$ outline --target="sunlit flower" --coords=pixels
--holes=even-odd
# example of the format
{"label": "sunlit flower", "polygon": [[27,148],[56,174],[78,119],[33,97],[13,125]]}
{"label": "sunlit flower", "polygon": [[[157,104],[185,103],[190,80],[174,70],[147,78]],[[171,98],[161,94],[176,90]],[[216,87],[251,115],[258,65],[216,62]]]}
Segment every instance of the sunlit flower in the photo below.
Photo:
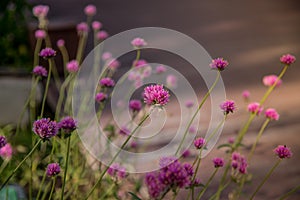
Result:
{"label": "sunlit flower", "polygon": [[163,85],[158,85],[158,84],[156,85],[151,85],[144,88],[144,102],[148,105],[154,105],[159,104],[157,105],[163,106],[167,104],[169,100],[169,96],[170,96],[168,91],[163,88]]}

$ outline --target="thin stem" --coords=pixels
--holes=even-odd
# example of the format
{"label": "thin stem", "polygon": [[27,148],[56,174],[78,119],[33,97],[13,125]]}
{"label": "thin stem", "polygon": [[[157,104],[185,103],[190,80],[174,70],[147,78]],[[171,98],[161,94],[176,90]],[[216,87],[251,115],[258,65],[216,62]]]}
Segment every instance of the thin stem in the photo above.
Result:
{"label": "thin stem", "polygon": [[56,177],[54,177],[53,180],[53,182],[51,190],[50,195],[48,199],[49,200],[51,200],[53,192],[55,187],[56,181]]}
{"label": "thin stem", "polygon": [[51,78],[52,64],[52,58],[50,58],[49,61],[49,70],[47,80],[44,94],[43,98],[41,111],[40,118],[42,118],[43,117],[45,104],[47,97],[48,90]]}
{"label": "thin stem", "polygon": [[61,52],[63,60],[64,77],[68,76],[67,75],[67,73],[66,66],[69,61],[69,55],[67,50],[65,46],[61,46],[60,48],[59,46],[59,49]]}
{"label": "thin stem", "polygon": [[107,171],[112,163],[113,163],[119,154],[124,148],[129,141],[133,135],[138,129],[146,120],[150,115],[151,111],[150,113],[144,116],[144,117],[137,126],[127,138],[120,148],[119,149],[118,151],[107,166],[102,172],[99,178],[95,184],[89,192],[85,199],[86,200],[89,198],[97,186],[101,181]]}
{"label": "thin stem", "polygon": [[6,167],[10,160],[11,159],[6,159],[8,158],[4,159],[4,160],[1,165],[0,170],[0,175],[2,172]]}
{"label": "thin stem", "polygon": [[[47,192],[49,189],[51,185],[51,182],[50,182],[46,185],[45,189],[45,193],[44,191],[42,198],[40,199],[42,200],[46,199],[47,193]],[[37,200],[38,200],[38,199],[37,198]]]}
{"label": "thin stem", "polygon": [[266,175],[263,180],[256,189],[254,193],[251,195],[250,200],[252,200],[255,196],[257,193],[261,188],[273,172],[280,163],[282,160],[283,159],[278,159],[278,160],[275,164]]}
{"label": "thin stem", "polygon": [[285,194],[281,196],[279,200],[284,200],[285,199],[291,195],[299,190],[300,190],[300,185],[297,186]]}
{"label": "thin stem", "polygon": [[199,200],[200,200],[203,195],[207,189],[210,184],[212,180],[216,174],[219,168],[216,168],[206,184],[199,194],[197,198]]}
{"label": "thin stem", "polygon": [[39,52],[41,48],[42,43],[42,39],[38,38],[36,42],[36,44],[34,52],[34,57],[33,66],[37,66],[39,63]]}
{"label": "thin stem", "polygon": [[71,137],[69,137],[67,143],[67,148],[66,159],[66,163],[64,173],[63,185],[62,185],[61,200],[65,199],[64,198],[64,191],[66,180],[68,165],[69,156],[70,150],[70,143]]}
{"label": "thin stem", "polygon": [[177,155],[181,149],[182,146],[187,135],[189,129],[195,118],[202,107],[210,94],[216,85],[220,78],[220,71],[218,71],[217,74],[217,76],[213,84],[210,88],[208,92],[205,95],[196,111],[192,117],[192,118],[189,122],[187,127],[184,133],[184,135],[179,145],[179,146],[176,151],[175,155]]}
{"label": "thin stem", "polygon": [[35,150],[41,142],[42,140],[43,139],[39,139],[37,143],[35,145],[31,150],[25,157],[18,165],[13,171],[10,175],[4,182],[1,186],[0,190],[4,187],[13,176],[16,172],[22,165],[31,155]]}
{"label": "thin stem", "polygon": [[106,199],[104,198],[115,188],[115,184],[112,184],[100,198],[100,200]]}
{"label": "thin stem", "polygon": [[66,79],[62,85],[60,89],[58,102],[57,103],[55,115],[55,120],[59,120],[58,119],[60,115],[62,105],[65,94],[65,90],[68,84],[72,78],[72,77],[70,74]]}
{"label": "thin stem", "polygon": [[46,170],[43,176],[41,184],[40,184],[38,193],[36,199],[38,200],[40,196],[42,188],[42,187],[44,184],[46,177],[46,172],[47,174]]}
{"label": "thin stem", "polygon": [[249,164],[251,160],[256,147],[265,129],[270,121],[270,120],[268,117],[263,124],[256,138],[256,140],[254,144],[253,144],[250,152],[248,156],[248,162]]}
{"label": "thin stem", "polygon": [[218,198],[219,200],[221,193],[225,187],[223,186],[225,182],[228,172],[231,166],[230,167],[230,163],[229,162],[226,166],[225,170],[222,176],[218,189],[215,195],[217,200]]}
{"label": "thin stem", "polygon": [[76,59],[79,64],[81,64],[81,62],[83,54],[85,47],[87,35],[87,33],[85,33],[81,36],[80,36],[78,48],[76,56]]}

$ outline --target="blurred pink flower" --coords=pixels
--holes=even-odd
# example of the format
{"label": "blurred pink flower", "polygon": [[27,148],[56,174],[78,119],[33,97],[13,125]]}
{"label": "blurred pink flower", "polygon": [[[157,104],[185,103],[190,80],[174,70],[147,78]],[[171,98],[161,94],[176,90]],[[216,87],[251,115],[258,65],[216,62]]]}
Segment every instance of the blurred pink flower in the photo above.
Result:
{"label": "blurred pink flower", "polygon": [[177,82],[178,80],[176,76],[171,74],[169,75],[168,75],[166,79],[166,83],[167,87],[175,89],[176,87],[177,89]]}
{"label": "blurred pink flower", "polygon": [[279,120],[279,116],[278,112],[274,109],[272,108],[270,108],[265,111],[265,116],[270,119],[273,120],[277,120],[275,121]]}
{"label": "blurred pink flower", "polygon": [[5,144],[1,149],[0,147],[0,155],[2,158],[3,159],[10,159],[12,156],[13,151],[11,145],[9,143]]}
{"label": "blurred pink flower", "polygon": [[49,9],[49,6],[45,5],[38,5],[34,7],[33,8],[33,15],[39,18],[42,17],[46,17],[48,13]]}
{"label": "blurred pink flower", "polygon": [[91,4],[87,5],[84,9],[84,13],[88,16],[94,16],[96,14],[97,10],[96,6],[95,6]]}
{"label": "blurred pink flower", "polygon": [[258,115],[262,112],[263,108],[258,102],[252,102],[254,103],[250,103],[248,106],[248,111],[254,113],[256,113]]}
{"label": "blurred pink flower", "polygon": [[280,59],[280,62],[284,64],[289,65],[295,62],[296,60],[295,56],[294,56],[290,54],[285,54],[287,55],[282,55]]}
{"label": "blurred pink flower", "polygon": [[35,38],[40,39],[44,39],[46,36],[46,32],[44,30],[38,29],[40,30],[36,30],[35,33]]}
{"label": "blurred pink flower", "polygon": [[95,30],[100,30],[102,27],[102,23],[98,21],[93,21],[92,24],[92,28]]}
{"label": "blurred pink flower", "polygon": [[103,40],[107,39],[109,35],[106,31],[102,30],[103,31],[99,31],[97,34],[97,39],[99,40]]}
{"label": "blurred pink flower", "polygon": [[79,69],[79,65],[77,61],[76,60],[72,60],[70,61],[66,64],[66,68],[69,73],[74,73],[78,71]]}
{"label": "blurred pink flower", "polygon": [[[276,75],[267,75],[269,76],[264,76],[263,79],[263,83],[264,85],[269,87],[274,85],[275,83],[276,81],[278,82],[276,84],[276,87],[280,86],[282,84],[282,80],[281,79],[278,79],[278,78]],[[277,79],[279,80],[278,81],[277,80]]]}
{"label": "blurred pink flower", "polygon": [[136,48],[140,48],[146,46],[147,44],[144,39],[140,38],[134,38],[131,42],[132,45]]}

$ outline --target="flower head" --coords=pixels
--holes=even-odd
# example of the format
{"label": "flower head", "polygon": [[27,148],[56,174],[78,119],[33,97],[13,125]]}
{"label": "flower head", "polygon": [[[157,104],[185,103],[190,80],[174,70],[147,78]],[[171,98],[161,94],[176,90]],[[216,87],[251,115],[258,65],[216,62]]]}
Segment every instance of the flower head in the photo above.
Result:
{"label": "flower head", "polygon": [[224,113],[225,114],[229,114],[230,112],[233,113],[233,112],[236,108],[235,106],[235,102],[231,100],[228,100],[224,102],[220,105],[221,110],[222,109]]}
{"label": "flower head", "polygon": [[8,143],[6,144],[2,147],[0,149],[0,156],[4,159],[10,159],[12,156],[13,151],[11,145]]}
{"label": "flower head", "polygon": [[285,54],[287,55],[282,55],[280,59],[280,62],[287,65],[293,64],[296,60],[295,56],[294,56],[290,54]]}
{"label": "flower head", "polygon": [[147,45],[147,41],[146,43],[145,40],[141,38],[136,38],[132,40],[131,43],[135,48],[139,48],[143,47]]}
{"label": "flower head", "polygon": [[96,14],[97,10],[97,9],[94,5],[90,4],[88,5],[84,8],[84,13],[88,16],[94,16]]}
{"label": "flower head", "polygon": [[48,73],[46,69],[44,67],[40,66],[35,66],[32,72],[34,75],[43,77],[47,77]]}
{"label": "flower head", "polygon": [[169,74],[171,75],[168,75],[166,79],[166,83],[167,87],[172,88],[177,88],[177,83],[178,85],[177,81],[178,83],[178,79],[175,75]]}
{"label": "flower head", "polygon": [[185,158],[190,156],[191,154],[190,150],[188,149],[184,150],[182,153],[182,157]]}
{"label": "flower head", "polygon": [[248,90],[244,90],[242,93],[242,97],[246,100],[248,100],[250,97],[250,92]]}
{"label": "flower head", "polygon": [[112,70],[116,70],[120,65],[120,62],[116,59],[111,59],[108,63],[108,68]]}
{"label": "flower head", "polygon": [[109,35],[106,31],[102,30],[103,31],[99,31],[96,36],[98,40],[103,40],[107,39]]}
{"label": "flower head", "polygon": [[270,119],[272,120],[276,120],[277,121],[278,120],[280,115],[278,113],[275,109],[271,108],[267,109],[265,112],[265,116]]}
{"label": "flower head", "polygon": [[41,139],[45,140],[49,139],[57,134],[58,130],[58,127],[56,122],[46,118],[41,118],[43,119],[36,120],[33,124],[33,129],[34,133],[38,135]]}
{"label": "flower head", "polygon": [[138,59],[140,60],[134,60],[132,65],[137,68],[145,67],[148,63],[147,61],[143,59]]}
{"label": "flower head", "polygon": [[166,72],[167,69],[166,68],[164,65],[158,65],[155,70],[156,73],[159,74],[165,72]]}
{"label": "flower head", "polygon": [[122,126],[120,129],[119,133],[122,135],[130,135],[131,131],[125,126]]}
{"label": "flower head", "polygon": [[67,71],[70,73],[76,73],[79,69],[79,64],[77,60],[73,60],[69,61],[66,65]]}
{"label": "flower head", "polygon": [[121,179],[125,178],[126,174],[126,168],[121,166],[120,164],[116,163],[115,163],[111,165],[107,171],[107,173],[111,176],[116,176],[120,179]]}
{"label": "flower head", "polygon": [[77,127],[77,121],[72,118],[73,117],[68,116],[66,117],[65,117],[58,123],[58,127],[59,129],[63,129],[66,133],[70,133],[76,129]]}
{"label": "flower head", "polygon": [[263,108],[264,107],[260,106],[260,104],[256,102],[252,102],[254,103],[250,103],[248,106],[248,111],[252,113],[256,113],[258,115],[262,112]]}
{"label": "flower head", "polygon": [[275,86],[277,87],[281,85],[282,84],[282,80],[281,79],[277,79],[279,78],[275,75],[267,75],[269,76],[264,76],[263,79],[263,84],[266,86],[270,87],[274,85],[276,81],[276,85]]}
{"label": "flower head", "polygon": [[59,164],[57,163],[52,163],[48,164],[46,172],[47,176],[52,177],[53,177],[59,174],[61,170]]}
{"label": "flower head", "polygon": [[279,145],[274,149],[274,153],[281,159],[286,158],[290,158],[292,156],[292,152],[291,152],[290,148],[289,148],[285,145]]}
{"label": "flower head", "polygon": [[0,134],[0,148],[1,148],[7,144],[7,141],[5,136],[1,136]]}
{"label": "flower head", "polygon": [[210,63],[210,67],[213,69],[216,69],[220,71],[223,71],[228,65],[229,64],[227,60],[225,60],[222,58],[215,58],[217,59],[213,59],[211,65]]}
{"label": "flower head", "polygon": [[154,105],[158,104],[161,106],[163,106],[167,104],[169,100],[169,96],[170,96],[168,91],[163,88],[163,85],[158,85],[159,84],[155,85],[151,85],[144,88],[144,95],[143,93],[144,98],[144,102],[148,105]]}
{"label": "flower head", "polygon": [[39,18],[44,17],[46,17],[48,13],[49,9],[49,6],[45,5],[38,5],[34,7],[33,8],[33,15]]}
{"label": "flower head", "polygon": [[98,103],[103,102],[107,99],[108,96],[106,96],[108,95],[102,92],[100,92],[96,94],[95,99]]}
{"label": "flower head", "polygon": [[148,191],[149,194],[151,198],[155,199],[159,198],[159,197],[165,189],[166,187],[158,178],[158,174],[154,172],[149,172],[151,173],[147,173],[145,177],[145,181]]}
{"label": "flower head", "polygon": [[92,24],[92,28],[95,30],[100,30],[102,26],[102,23],[98,21],[93,21]]}
{"label": "flower head", "polygon": [[235,138],[234,137],[230,137],[229,139],[228,137],[228,142],[229,144],[233,144],[235,140]]}
{"label": "flower head", "polygon": [[130,101],[129,104],[129,108],[133,111],[140,111],[142,107],[142,104],[140,100],[139,100],[134,99]]}
{"label": "flower head", "polygon": [[46,32],[43,30],[39,30],[41,29],[35,31],[35,38],[40,39],[44,39],[46,36]]}
{"label": "flower head", "polygon": [[197,128],[194,126],[192,125],[190,126],[188,131],[190,132],[188,133],[196,133],[197,132]]}
{"label": "flower head", "polygon": [[77,28],[77,33],[80,35],[86,34],[89,30],[89,28],[87,24],[88,23],[82,22],[78,24],[77,23],[76,30]]}
{"label": "flower head", "polygon": [[113,87],[115,84],[114,80],[108,77],[104,77],[106,78],[102,78],[100,81],[100,85],[104,87]]}
{"label": "flower head", "polygon": [[56,51],[51,48],[47,47],[47,48],[42,49],[39,54],[39,56],[43,57],[45,59],[51,58],[55,56],[56,55]]}
{"label": "flower head", "polygon": [[217,158],[219,157],[215,158],[214,157],[213,161],[215,168],[223,167],[224,163],[224,159],[222,158]]}
{"label": "flower head", "polygon": [[203,146],[204,148],[204,146],[206,142],[204,138],[200,137],[198,139],[197,137],[194,141],[194,145],[197,149],[201,149]]}
{"label": "flower head", "polygon": [[189,100],[185,102],[185,106],[188,108],[190,108],[194,106],[194,102],[190,100]]}
{"label": "flower head", "polygon": [[108,60],[112,59],[112,54],[109,52],[104,52],[102,56],[102,58],[104,61],[108,61]]}
{"label": "flower head", "polygon": [[63,47],[65,45],[65,41],[62,39],[57,40],[57,43],[56,43],[58,47]]}

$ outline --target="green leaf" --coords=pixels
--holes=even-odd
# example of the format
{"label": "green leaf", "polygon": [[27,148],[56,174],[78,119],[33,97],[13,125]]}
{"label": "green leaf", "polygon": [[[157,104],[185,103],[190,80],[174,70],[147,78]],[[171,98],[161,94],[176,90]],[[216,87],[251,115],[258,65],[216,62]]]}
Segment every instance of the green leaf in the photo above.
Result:
{"label": "green leaf", "polygon": [[227,147],[231,149],[232,148],[231,144],[225,143],[227,144],[222,144],[217,147],[217,149],[221,149],[222,148]]}
{"label": "green leaf", "polygon": [[132,200],[143,200],[137,196],[137,195],[132,192],[127,192],[132,196]]}

